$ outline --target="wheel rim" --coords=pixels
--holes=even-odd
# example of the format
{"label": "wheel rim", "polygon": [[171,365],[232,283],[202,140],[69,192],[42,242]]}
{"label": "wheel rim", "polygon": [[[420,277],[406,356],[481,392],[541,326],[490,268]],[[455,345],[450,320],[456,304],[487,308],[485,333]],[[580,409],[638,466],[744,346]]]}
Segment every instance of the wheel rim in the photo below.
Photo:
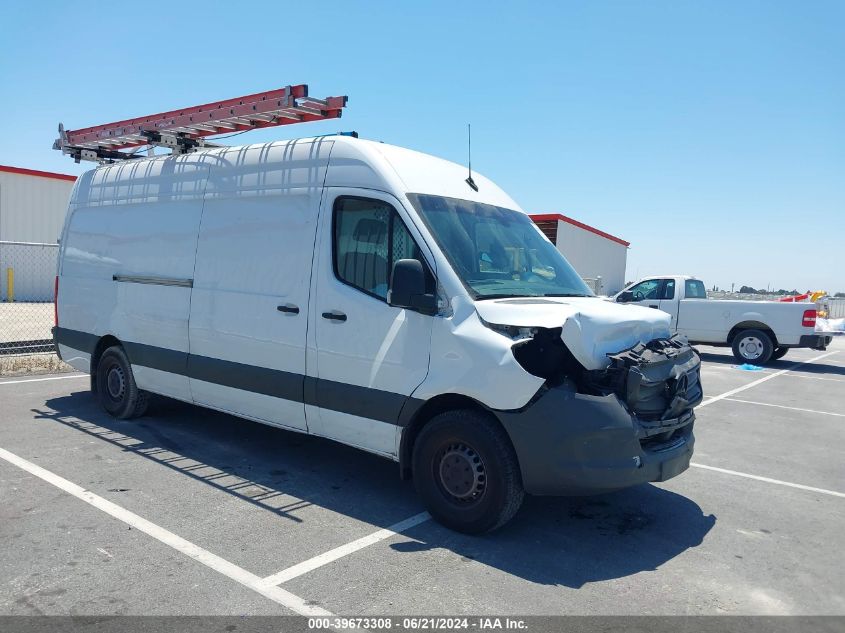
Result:
{"label": "wheel rim", "polygon": [[741,338],[739,345],[739,349],[742,356],[748,360],[755,360],[761,357],[764,349],[763,342],[758,338],[754,336],[749,336]]}
{"label": "wheel rim", "polygon": [[125,392],[126,384],[125,375],[122,369],[119,365],[113,365],[108,370],[106,376],[106,385],[109,397],[115,401],[119,401],[122,399]]}
{"label": "wheel rim", "polygon": [[462,443],[456,443],[445,446],[436,462],[437,479],[442,492],[454,502],[464,505],[470,505],[478,502],[483,496],[486,489],[486,471],[483,461],[478,453],[469,445]]}

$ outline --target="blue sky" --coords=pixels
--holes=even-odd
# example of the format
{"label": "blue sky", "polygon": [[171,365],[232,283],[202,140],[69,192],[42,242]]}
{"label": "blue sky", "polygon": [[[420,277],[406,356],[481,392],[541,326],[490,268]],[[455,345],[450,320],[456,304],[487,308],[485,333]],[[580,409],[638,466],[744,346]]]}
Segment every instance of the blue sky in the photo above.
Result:
{"label": "blue sky", "polygon": [[306,82],[314,96],[349,94],[349,108],[340,121],[249,132],[238,140],[253,142],[346,130],[463,162],[466,156],[465,123],[473,124],[473,166],[505,188],[528,212],[562,212],[630,241],[627,278],[656,273],[690,273],[723,288],[731,284],[845,291],[845,36],[845,2],[416,2],[321,2],[317,3],[113,2],[36,2],[3,4],[0,28],[0,163],[70,173],[86,169],[50,149],[59,120],[71,129]]}

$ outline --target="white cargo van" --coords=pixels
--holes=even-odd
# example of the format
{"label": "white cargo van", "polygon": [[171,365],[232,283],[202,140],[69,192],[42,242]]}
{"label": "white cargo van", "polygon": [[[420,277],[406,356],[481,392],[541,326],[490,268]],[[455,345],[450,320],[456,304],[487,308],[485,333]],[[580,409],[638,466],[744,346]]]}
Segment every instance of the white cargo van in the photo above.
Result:
{"label": "white cargo van", "polygon": [[330,438],[398,461],[402,477],[412,477],[428,510],[441,522],[463,532],[481,532],[501,525],[516,513],[525,492],[542,495],[594,493],[672,477],[687,469],[693,448],[693,408],[701,399],[698,357],[682,338],[670,338],[669,316],[659,311],[614,304],[594,297],[565,259],[507,194],[479,174],[469,186],[465,167],[406,149],[343,135],[209,150],[102,166],[80,177],[73,192],[61,241],[58,271],[55,339],[62,359],[92,376],[91,386],[106,411],[121,419],[142,415],[149,393],[160,394],[286,429]]}

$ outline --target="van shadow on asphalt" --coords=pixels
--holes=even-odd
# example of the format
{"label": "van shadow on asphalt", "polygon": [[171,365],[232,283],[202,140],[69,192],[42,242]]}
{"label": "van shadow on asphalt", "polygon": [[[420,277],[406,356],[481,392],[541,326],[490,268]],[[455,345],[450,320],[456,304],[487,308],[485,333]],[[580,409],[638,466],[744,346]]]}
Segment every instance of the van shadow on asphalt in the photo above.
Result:
{"label": "van shadow on asphalt", "polygon": [[[47,400],[47,410],[34,410],[37,420],[58,423],[142,457],[274,514],[297,530],[298,524],[307,529],[307,506],[315,506],[384,528],[422,510],[411,483],[399,480],[396,463],[328,440],[277,429],[169,399],[154,397],[148,415],[135,421],[115,420],[103,412],[88,391]],[[585,583],[623,577],[656,568],[700,544],[717,520],[688,498],[652,485],[645,485],[601,496],[574,498],[528,497],[516,518],[495,533],[474,537],[458,534],[430,521],[401,534],[390,547],[398,553],[443,548],[456,552],[464,562],[476,561],[537,583],[580,587]],[[119,486],[121,482],[105,482],[104,489]]]}

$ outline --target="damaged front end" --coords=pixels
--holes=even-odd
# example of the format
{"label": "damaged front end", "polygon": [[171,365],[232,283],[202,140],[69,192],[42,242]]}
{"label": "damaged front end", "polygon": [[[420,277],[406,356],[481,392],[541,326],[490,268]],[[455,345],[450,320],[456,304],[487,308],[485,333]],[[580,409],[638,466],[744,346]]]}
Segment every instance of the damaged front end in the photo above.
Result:
{"label": "damaged front end", "polygon": [[700,379],[701,362],[697,352],[688,343],[685,335],[676,335],[668,339],[656,339],[645,344],[640,343],[631,348],[609,356],[611,366],[602,370],[585,371],[583,381],[589,391],[605,394],[613,393],[618,396],[637,420],[643,448],[666,449],[681,440],[681,429],[691,422],[693,417],[692,410],[703,400],[703,391]]}
{"label": "damaged front end", "polygon": [[615,393],[626,403],[630,410],[642,420],[657,421],[673,418],[699,404],[703,396],[700,380],[700,359],[697,353],[688,343],[684,335],[676,335],[669,339],[657,339],[609,356],[611,365],[605,369],[585,372],[584,381],[591,390],[603,393]]}
{"label": "damaged front end", "polygon": [[608,365],[600,369],[584,369],[560,337],[561,328],[535,328],[530,337],[517,341],[512,347],[514,357],[525,370],[545,380],[544,385],[528,405],[518,411],[496,412],[510,435],[519,454],[532,454],[534,459],[521,464],[527,491],[537,494],[586,494],[617,489],[649,481],[664,481],[686,470],[693,452],[694,407],[703,399],[699,356],[682,335],[654,339],[608,355]]}
{"label": "damaged front end", "polygon": [[676,418],[701,402],[703,395],[700,379],[700,359],[697,353],[688,343],[684,334],[637,344],[631,348],[609,355],[609,367],[588,371],[574,357],[560,338],[561,328],[538,328],[533,333],[532,338],[518,342],[512,348],[514,357],[526,371],[546,380],[549,388],[568,380],[575,384],[578,392],[593,395],[615,394],[637,418],[652,428],[656,423]]}

